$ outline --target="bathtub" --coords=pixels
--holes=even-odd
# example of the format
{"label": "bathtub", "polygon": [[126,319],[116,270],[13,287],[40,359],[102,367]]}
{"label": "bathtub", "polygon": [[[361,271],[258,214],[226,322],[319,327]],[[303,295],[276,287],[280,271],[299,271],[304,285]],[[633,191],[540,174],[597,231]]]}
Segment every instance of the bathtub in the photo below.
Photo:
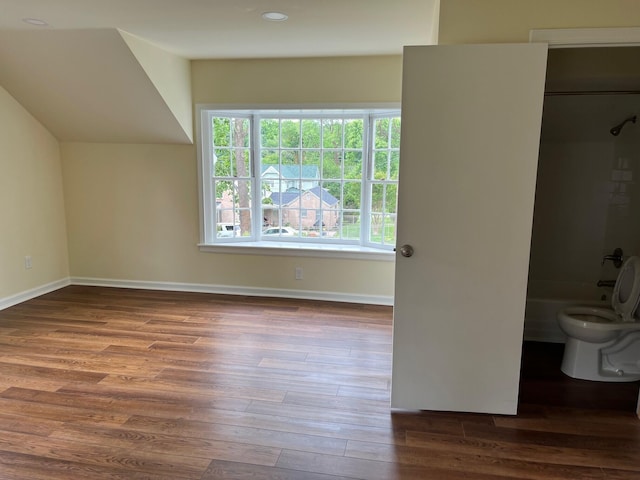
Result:
{"label": "bathtub", "polygon": [[568,306],[583,305],[591,305],[603,308],[611,308],[611,304],[606,301],[592,301],[581,299],[561,299],[527,298],[525,310],[524,331],[524,340],[541,341],[546,342],[561,343],[565,343],[565,336],[557,324],[556,315],[559,310]]}

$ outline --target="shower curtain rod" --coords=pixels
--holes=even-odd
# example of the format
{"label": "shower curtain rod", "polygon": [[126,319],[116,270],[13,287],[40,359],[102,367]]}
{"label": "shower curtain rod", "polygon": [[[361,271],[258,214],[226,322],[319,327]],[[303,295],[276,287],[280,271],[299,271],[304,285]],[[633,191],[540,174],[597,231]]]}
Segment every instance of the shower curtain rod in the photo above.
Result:
{"label": "shower curtain rod", "polygon": [[616,91],[599,91],[596,90],[592,91],[549,91],[544,93],[544,96],[595,96],[600,95],[604,96],[609,95],[640,95],[640,90]]}

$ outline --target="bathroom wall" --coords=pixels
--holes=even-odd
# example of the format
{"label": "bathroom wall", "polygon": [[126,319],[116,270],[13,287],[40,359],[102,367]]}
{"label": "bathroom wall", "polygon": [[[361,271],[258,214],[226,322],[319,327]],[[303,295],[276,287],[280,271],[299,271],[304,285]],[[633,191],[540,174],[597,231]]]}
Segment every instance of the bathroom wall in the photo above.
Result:
{"label": "bathroom wall", "polygon": [[[382,260],[235,254],[203,252],[198,249],[199,232],[196,146],[191,145],[133,144],[62,142],[61,149],[69,242],[71,281],[76,283],[182,289],[260,295],[278,295],[390,304],[393,300],[394,261]],[[306,105],[363,104],[400,102],[402,56],[362,57],[240,60],[201,60],[192,62],[193,100],[198,104]],[[296,266],[304,269],[304,279],[296,280],[294,274]]]}
{"label": "bathroom wall", "polygon": [[[609,183],[609,198],[605,246],[607,251],[614,247],[619,246],[623,248],[625,255],[640,255],[640,247],[640,192],[640,143],[622,140],[614,142],[614,155],[611,170],[611,177]],[[640,133],[635,125],[628,124],[628,135],[634,135],[634,140],[640,137]]]}
{"label": "bathroom wall", "polygon": [[621,247],[626,256],[640,253],[640,185],[637,180],[640,174],[640,127],[629,122],[618,137],[611,136],[609,129],[629,113],[634,113],[636,99],[604,98],[583,97],[570,99],[554,97],[546,98],[540,150],[531,254],[528,297],[533,298],[558,298],[588,300],[600,300],[604,294],[608,301],[612,288],[597,288],[598,280],[615,280],[618,271],[611,262],[602,263],[602,257],[613,252],[614,248]]}
{"label": "bathroom wall", "polygon": [[612,253],[616,247],[622,248],[625,256],[640,254],[640,222],[636,221],[640,213],[640,123],[627,122],[618,136],[611,135],[610,129],[633,115],[640,115],[640,93],[635,93],[640,82],[640,47],[619,47],[615,48],[595,48],[553,49],[549,50],[538,172],[531,254],[528,297],[588,301],[609,300],[613,288],[596,287],[599,280],[615,280],[619,271],[610,260],[602,264],[603,256]]}

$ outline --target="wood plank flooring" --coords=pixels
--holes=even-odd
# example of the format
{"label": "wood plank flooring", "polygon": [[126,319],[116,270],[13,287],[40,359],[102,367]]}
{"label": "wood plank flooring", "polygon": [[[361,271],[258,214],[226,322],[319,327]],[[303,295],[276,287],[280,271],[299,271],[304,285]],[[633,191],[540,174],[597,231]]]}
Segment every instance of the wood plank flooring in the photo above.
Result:
{"label": "wood plank flooring", "polygon": [[563,345],[525,344],[519,413],[516,417],[442,412],[389,412],[392,309],[385,307],[303,301],[71,286],[0,312],[0,479],[243,479],[264,480],[525,479],[640,479],[640,420],[634,415],[639,384],[605,384],[572,380],[558,372]]}

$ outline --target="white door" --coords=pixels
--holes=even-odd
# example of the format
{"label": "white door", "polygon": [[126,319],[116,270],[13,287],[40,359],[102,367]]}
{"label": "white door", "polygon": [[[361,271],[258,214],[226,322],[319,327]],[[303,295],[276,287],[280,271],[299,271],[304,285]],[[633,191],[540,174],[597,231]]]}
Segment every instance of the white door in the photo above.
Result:
{"label": "white door", "polygon": [[[393,346],[392,407],[399,408],[516,414],[529,254],[546,65],[547,46],[542,44],[409,47],[404,49],[401,157]],[[406,257],[400,252],[403,244],[413,246],[413,255]]]}

